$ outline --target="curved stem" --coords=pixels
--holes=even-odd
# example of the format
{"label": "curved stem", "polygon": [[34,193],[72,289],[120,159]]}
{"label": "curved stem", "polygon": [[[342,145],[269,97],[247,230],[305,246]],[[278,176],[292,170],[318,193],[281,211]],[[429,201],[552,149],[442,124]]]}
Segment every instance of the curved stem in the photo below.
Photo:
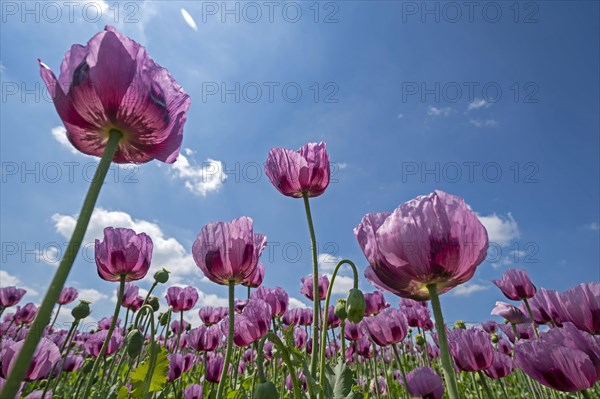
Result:
{"label": "curved stem", "polygon": [[86,386],[83,392],[83,397],[87,398],[92,384],[101,360],[104,356],[110,340],[114,331],[121,306],[122,299],[123,299],[125,284],[126,275],[122,274],[120,277],[120,286],[114,313],[106,338],[94,363],[92,369],[90,373],[90,377],[87,382]]}
{"label": "curved stem", "polygon": [[112,160],[118,148],[118,144],[123,135],[118,130],[111,130],[105,149],[85,199],[70,241],[39,309],[35,319],[31,325],[25,341],[2,391],[2,397],[12,398],[16,396],[20,383],[25,376],[36,348],[42,336],[44,328],[50,320],[51,313],[72,267],[83,241],[96,201]]}
{"label": "curved stem", "polygon": [[[331,295],[337,273],[342,265],[347,264],[351,266],[353,273],[354,280],[353,285],[354,289],[358,288],[358,272],[356,266],[351,260],[344,259],[339,261],[334,269],[328,289],[325,303],[321,335],[320,358],[320,369],[319,382],[322,388],[324,387],[325,377],[325,369],[326,355],[325,357],[326,349],[326,340],[328,321],[328,314]],[[324,398],[324,390],[322,389],[319,394],[319,398]],[[313,351],[315,350],[313,340]]]}
{"label": "curved stem", "polygon": [[308,194],[304,191],[303,197],[306,216],[310,235],[312,253],[313,273],[313,327],[312,325],[313,332],[310,371],[313,377],[316,377],[317,365],[317,359],[319,336],[318,328],[319,324],[320,307],[320,303],[318,289],[318,264],[317,245],[316,240],[310,207]]}
{"label": "curved stem", "polygon": [[225,381],[228,370],[229,362],[230,364],[233,343],[234,329],[234,309],[235,285],[235,281],[229,281],[229,323],[226,354],[216,395],[216,399],[220,399],[222,398],[225,385]]}
{"label": "curved stem", "polygon": [[452,360],[448,349],[448,345],[445,326],[436,284],[428,284],[427,287],[430,295],[430,299],[434,315],[440,351],[440,356],[443,370],[450,399],[459,399],[458,390],[454,372]]}
{"label": "curved stem", "polygon": [[302,394],[299,387],[296,374],[287,349],[285,345],[275,333],[269,331],[259,342],[257,350],[257,372],[260,383],[267,382],[264,373],[264,351],[263,349],[265,341],[268,339],[278,348],[282,355],[283,360],[287,365],[290,377],[293,385],[294,397],[298,399],[302,398]]}

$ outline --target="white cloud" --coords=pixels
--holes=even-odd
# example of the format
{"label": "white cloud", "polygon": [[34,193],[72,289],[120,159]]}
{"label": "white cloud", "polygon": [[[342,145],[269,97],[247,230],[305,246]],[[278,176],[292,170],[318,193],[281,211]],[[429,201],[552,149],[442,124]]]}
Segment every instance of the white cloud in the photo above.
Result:
{"label": "white cloud", "polygon": [[[228,176],[224,173],[222,161],[213,160],[209,158],[199,166],[195,166],[191,164],[186,156],[180,154],[177,160],[171,167],[174,173],[174,176],[184,181],[185,187],[191,192],[196,195],[205,197],[208,193],[219,191],[223,184],[226,180]],[[188,149],[183,151],[189,156],[194,153]]]}
{"label": "white cloud", "polygon": [[473,101],[468,104],[467,111],[468,112],[472,110],[476,110],[482,108],[487,108],[491,106],[492,104],[483,99],[475,98]]}
{"label": "white cloud", "polygon": [[433,106],[429,106],[427,110],[427,115],[430,116],[441,116],[446,117],[450,115],[452,111],[452,107],[446,107],[438,108]]}
{"label": "white cloud", "polygon": [[328,272],[333,272],[334,269],[338,262],[342,260],[342,258],[340,257],[325,253],[322,253],[318,255],[318,259],[319,269]]}
{"label": "white cloud", "polygon": [[[332,294],[337,294],[346,295],[350,289],[352,289],[354,285],[353,277],[344,276],[340,276],[340,274],[338,274],[333,285]],[[326,273],[327,278],[328,276],[330,283],[332,278],[332,274]]]}
{"label": "white cloud", "polygon": [[341,163],[337,163],[337,166],[339,170],[341,170],[346,169],[348,165],[346,164],[348,163],[343,162]]}
{"label": "white cloud", "polygon": [[402,119],[404,116],[404,114],[400,113],[397,115],[397,119]]}
{"label": "white cloud", "polygon": [[12,275],[4,270],[0,270],[0,287],[16,286],[18,288],[24,288],[27,292],[25,297],[35,297],[39,295],[37,291],[29,287],[23,286],[21,280],[16,276]]}
{"label": "white cloud", "polygon": [[[154,272],[164,267],[171,271],[171,282],[181,281],[185,276],[189,276],[200,272],[193,260],[191,253],[187,252],[183,245],[173,237],[167,237],[161,229],[158,224],[145,220],[132,218],[128,213],[117,211],[110,211],[97,207],[92,215],[83,246],[91,252],[85,254],[85,258],[93,259],[93,246],[92,242],[96,239],[103,239],[103,228],[108,227],[121,227],[133,229],[137,233],[143,232],[149,235],[153,242],[152,266],[145,280],[152,281]],[[51,217],[55,224],[56,231],[65,238],[70,237],[76,222],[76,216],[55,214]]]}
{"label": "white cloud", "polygon": [[510,212],[504,217],[495,214],[484,216],[478,214],[478,218],[485,227],[488,233],[489,241],[503,246],[509,244],[514,239],[519,238],[520,234],[519,228],[517,223]]}
{"label": "white cloud", "polygon": [[305,303],[298,299],[293,297],[290,297],[289,300],[288,308],[290,309],[299,308],[304,308],[308,307]]}
{"label": "white cloud", "polygon": [[588,230],[595,231],[599,231],[600,229],[600,223],[596,222],[592,222],[590,223],[585,225],[585,228]]}
{"label": "white cloud", "polygon": [[486,290],[490,288],[489,286],[480,285],[480,284],[473,283],[471,284],[468,283],[461,285],[453,289],[452,292],[454,296],[469,296],[474,293]]}
{"label": "white cloud", "polygon": [[80,300],[84,300],[90,302],[94,304],[99,301],[108,298],[108,296],[95,289],[78,289],[79,294],[78,299]]}
{"label": "white cloud", "polygon": [[74,154],[82,154],[72,145],[68,139],[66,130],[64,126],[57,126],[51,129],[52,135],[57,142],[62,146],[67,149]]}
{"label": "white cloud", "polygon": [[186,9],[182,8],[181,10],[181,14],[187,25],[195,31],[199,30],[198,29],[197,25],[193,18],[190,14]]}
{"label": "white cloud", "polygon": [[498,126],[498,122],[496,120],[492,119],[480,120],[482,119],[470,119],[469,122],[470,123],[476,127],[480,128],[485,127],[496,127]]}

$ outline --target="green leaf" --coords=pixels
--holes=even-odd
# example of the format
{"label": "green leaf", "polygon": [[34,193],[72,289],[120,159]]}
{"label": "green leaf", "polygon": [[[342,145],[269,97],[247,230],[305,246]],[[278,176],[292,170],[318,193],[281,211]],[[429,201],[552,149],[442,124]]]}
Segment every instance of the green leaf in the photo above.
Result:
{"label": "green leaf", "polygon": [[150,356],[135,369],[131,374],[132,396],[138,399],[142,399],[145,394],[149,392],[161,391],[167,382],[167,375],[169,368],[169,361],[167,357],[168,352],[157,343],[153,343],[150,350]]}
{"label": "green leaf", "polygon": [[128,399],[129,397],[129,392],[126,386],[121,386],[118,391],[117,398],[118,399]]}
{"label": "green leaf", "polygon": [[327,365],[325,370],[326,376],[324,391],[325,389],[325,396],[329,399],[357,399],[362,397],[362,393],[353,389],[353,387],[356,383],[353,372],[347,367],[345,362],[339,361],[333,370]]}

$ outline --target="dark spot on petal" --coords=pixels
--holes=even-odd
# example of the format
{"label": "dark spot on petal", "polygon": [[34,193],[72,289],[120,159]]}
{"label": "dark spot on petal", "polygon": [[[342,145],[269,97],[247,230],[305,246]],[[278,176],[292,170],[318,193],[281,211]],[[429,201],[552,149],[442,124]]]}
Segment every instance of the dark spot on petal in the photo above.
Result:
{"label": "dark spot on petal", "polygon": [[89,68],[89,66],[85,60],[84,60],[75,70],[73,74],[72,83],[72,87],[74,87],[78,86],[84,81],[88,78]]}

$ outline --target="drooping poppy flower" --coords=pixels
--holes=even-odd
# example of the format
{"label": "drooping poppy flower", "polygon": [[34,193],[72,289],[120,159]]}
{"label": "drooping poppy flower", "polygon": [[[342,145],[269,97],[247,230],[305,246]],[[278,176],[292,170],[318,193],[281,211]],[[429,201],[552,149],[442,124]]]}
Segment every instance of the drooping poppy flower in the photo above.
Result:
{"label": "drooping poppy flower", "polygon": [[500,280],[491,280],[503,293],[508,299],[515,300],[521,300],[533,298],[537,290],[535,286],[531,281],[525,270],[517,269],[508,269]]}
{"label": "drooping poppy flower", "polygon": [[57,303],[61,305],[65,305],[70,303],[74,301],[78,296],[78,290],[72,287],[63,287],[59,296]]}

